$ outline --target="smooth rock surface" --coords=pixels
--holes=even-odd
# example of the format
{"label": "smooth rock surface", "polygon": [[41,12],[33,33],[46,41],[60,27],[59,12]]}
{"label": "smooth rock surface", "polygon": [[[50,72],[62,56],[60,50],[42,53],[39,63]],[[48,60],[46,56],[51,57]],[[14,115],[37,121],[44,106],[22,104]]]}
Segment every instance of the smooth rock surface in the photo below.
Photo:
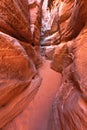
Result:
{"label": "smooth rock surface", "polygon": [[[86,25],[79,35],[75,40],[68,42],[67,43],[69,49],[71,54],[72,54],[73,58],[73,62],[69,65],[65,67],[63,63],[63,61],[65,58],[66,57],[61,58],[61,63],[64,67],[62,73],[62,75],[63,77],[61,86],[60,86],[57,94],[56,97],[55,101],[53,105],[53,110],[52,121],[54,121],[52,127],[56,128],[54,129],[57,130],[86,130],[87,128],[87,73],[86,69],[87,63],[86,57],[87,49],[87,44],[86,46],[87,40],[87,36],[86,38],[87,32],[87,25]],[[56,63],[58,63],[57,61],[56,59]]]}
{"label": "smooth rock surface", "polygon": [[[3,130],[87,130],[87,68],[87,44],[87,0],[24,0],[12,0],[14,1],[6,0],[2,0],[0,3],[0,129]],[[40,52],[41,51],[42,55],[47,56],[52,60],[52,62],[42,59]],[[47,50],[42,48],[48,48],[55,45],[56,45],[56,50]]]}
{"label": "smooth rock surface", "polygon": [[[31,82],[34,77],[36,76],[37,72],[34,63],[33,64],[32,59],[29,58],[26,52],[22,46],[20,45],[19,41],[18,41],[10,36],[7,35],[1,32],[0,33],[0,128],[1,128],[7,123],[10,121],[22,111],[26,105],[26,103],[29,103],[30,102],[32,98],[31,97],[33,96],[32,92],[33,92],[35,88],[35,90],[39,87],[39,83],[37,86],[33,87],[33,84],[31,87]],[[30,95],[32,94],[32,96]],[[30,96],[30,99],[29,97]],[[28,101],[29,99],[29,102]]]}
{"label": "smooth rock surface", "polygon": [[[37,93],[37,94],[30,104],[27,105],[26,109],[9,124],[2,129],[3,130],[49,130],[50,114],[51,116],[52,109],[52,105],[55,98],[55,95],[61,82],[61,74],[60,74],[56,72],[50,68],[50,61],[48,61],[44,59],[43,60],[43,64],[41,68],[40,67],[39,72],[42,78],[43,79],[40,87]],[[35,84],[37,83],[36,81]]]}

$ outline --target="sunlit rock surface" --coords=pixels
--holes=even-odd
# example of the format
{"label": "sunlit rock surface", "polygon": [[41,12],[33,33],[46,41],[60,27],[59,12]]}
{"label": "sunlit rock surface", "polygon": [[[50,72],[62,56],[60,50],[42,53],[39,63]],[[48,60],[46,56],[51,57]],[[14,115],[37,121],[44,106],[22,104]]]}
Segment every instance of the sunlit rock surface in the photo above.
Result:
{"label": "sunlit rock surface", "polygon": [[55,70],[55,71],[62,72],[64,68],[65,69],[70,63],[71,65],[73,58],[68,48],[67,44],[60,44],[55,50],[55,51],[53,55],[51,64],[51,68]]}
{"label": "sunlit rock surface", "polygon": [[69,21],[66,27],[65,28],[64,33],[62,37],[62,40],[65,41],[71,40],[76,37],[84,26],[87,19],[87,14],[86,16],[87,11],[87,7],[86,4],[87,6],[87,1],[85,0],[78,0],[80,1],[77,0],[75,1],[74,2],[74,7],[73,5],[71,16]]}
{"label": "sunlit rock surface", "polygon": [[[86,55],[87,51],[87,47],[86,42],[87,44],[87,37],[86,39],[87,33],[87,17],[86,13],[87,13],[86,3],[87,1],[86,0],[80,1],[76,0],[74,3],[74,4],[70,18],[70,19],[68,22],[67,26],[65,26],[65,31],[62,37],[63,39],[61,40],[66,41],[68,41],[69,42],[62,43],[59,45],[55,51],[52,63],[52,68],[56,70],[57,71],[62,72],[63,79],[62,80],[61,85],[56,96],[55,101],[53,105],[53,111],[52,116],[51,125],[53,129],[51,130],[86,130],[87,128],[87,75],[86,77],[87,73],[86,68],[87,64]],[[73,59],[72,60],[72,62],[69,62],[69,58]],[[67,47],[68,53],[67,52],[65,47]],[[69,40],[73,39],[74,40],[70,41]],[[61,45],[64,44],[63,46]],[[59,52],[60,50],[60,54]]]}
{"label": "sunlit rock surface", "polygon": [[20,44],[20,42],[13,38],[1,32],[0,33],[0,128],[1,128],[7,123],[10,121],[22,111],[23,111],[24,107],[26,107],[26,104],[30,102],[32,100],[33,92],[34,90],[35,92],[37,88],[38,90],[39,85],[38,83],[34,88],[34,84],[32,84],[32,78],[34,81],[34,77],[35,77],[37,72],[34,63],[32,59],[34,58],[29,57],[24,49]]}
{"label": "sunlit rock surface", "polygon": [[30,16],[28,6],[28,1],[26,0],[21,0],[15,1],[17,0],[12,1],[8,0],[4,0],[0,1],[0,129],[2,128],[8,123],[21,113],[27,106],[33,98],[35,95],[41,83],[41,79],[39,75],[38,74],[37,68],[41,63],[41,58],[39,52],[39,46],[37,47],[33,47],[33,36],[31,32],[30,23]]}
{"label": "sunlit rock surface", "polygon": [[[87,70],[86,72],[87,62],[86,58],[87,52],[87,0],[24,0],[16,0],[12,1],[8,0],[2,0],[0,3],[0,66],[0,129],[5,130],[62,130],[87,130]],[[40,56],[40,51],[42,55],[51,60],[51,61],[46,60]],[[30,100],[33,105],[30,106]],[[43,63],[42,67],[40,65]],[[40,67],[40,70],[37,68]],[[40,88],[38,92],[39,86]]]}
{"label": "sunlit rock surface", "polygon": [[15,1],[17,0],[12,1],[8,0],[1,0],[0,3],[0,31],[1,31],[14,37],[20,40],[28,42],[31,42],[32,37],[31,36],[29,21],[31,20],[29,20],[28,7],[28,2],[27,0],[23,1],[25,0],[21,0]]}
{"label": "sunlit rock surface", "polygon": [[33,44],[35,45],[39,45],[40,44],[41,32],[41,22],[42,14],[42,10],[41,7],[42,9],[42,4],[43,0],[38,0],[40,1],[36,0],[32,0],[34,1],[28,0],[28,4],[30,19],[30,25],[31,31],[33,38]]}
{"label": "sunlit rock surface", "polygon": [[[63,74],[62,72],[63,77],[61,85],[56,96],[55,103],[54,101],[53,108],[53,116],[52,116],[54,121],[53,125],[55,128],[55,130],[57,129],[60,130],[64,129],[65,130],[86,130],[87,128],[87,73],[86,69],[87,63],[86,57],[87,49],[87,44],[86,46],[87,38],[86,39],[87,31],[87,26],[86,26],[79,36],[73,41],[72,41],[71,45],[69,45],[69,48],[71,48],[71,52],[73,57],[73,62],[67,67],[63,68]],[[60,71],[60,67],[58,70]],[[67,43],[69,44],[71,43]]]}
{"label": "sunlit rock surface", "polygon": [[60,41],[60,37],[62,36],[60,36],[59,21],[59,7],[58,2],[54,3],[54,6],[52,6],[51,10],[48,6],[48,2],[46,1],[43,2],[42,11],[43,15],[42,16],[42,31],[41,35],[42,37],[41,41],[41,45],[49,45],[47,46],[52,45],[57,45]]}

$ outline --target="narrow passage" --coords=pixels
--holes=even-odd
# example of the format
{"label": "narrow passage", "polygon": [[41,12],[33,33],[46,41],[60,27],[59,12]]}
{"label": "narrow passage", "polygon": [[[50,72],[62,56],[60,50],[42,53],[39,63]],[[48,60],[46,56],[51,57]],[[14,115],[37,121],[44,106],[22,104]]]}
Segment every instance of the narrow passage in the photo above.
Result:
{"label": "narrow passage", "polygon": [[43,61],[43,65],[40,67],[39,72],[43,80],[42,79],[42,83],[34,99],[31,103],[26,109],[25,111],[21,113],[18,117],[15,118],[9,126],[10,127],[3,130],[47,130],[49,129],[49,125],[50,115],[52,109],[52,105],[57,91],[58,91],[58,86],[60,85],[61,81],[61,74],[56,72],[50,68],[50,61],[44,59]]}

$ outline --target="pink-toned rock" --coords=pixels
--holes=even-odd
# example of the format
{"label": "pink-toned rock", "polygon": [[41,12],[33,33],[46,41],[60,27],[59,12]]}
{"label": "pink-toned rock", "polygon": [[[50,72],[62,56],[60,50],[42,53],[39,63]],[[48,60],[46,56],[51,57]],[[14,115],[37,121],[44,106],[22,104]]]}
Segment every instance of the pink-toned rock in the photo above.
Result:
{"label": "pink-toned rock", "polygon": [[60,40],[60,37],[58,32],[54,33],[52,35],[45,37],[44,38],[41,42],[41,46],[48,46],[55,45],[59,44]]}
{"label": "pink-toned rock", "polygon": [[48,46],[50,47],[46,47],[45,53],[45,57],[50,60],[54,59],[53,58],[54,53],[56,48],[56,46]]}
{"label": "pink-toned rock", "polygon": [[64,68],[68,66],[68,65],[72,63],[72,56],[69,51],[67,44],[60,44],[60,46],[59,44],[55,50],[54,55],[53,53],[53,58],[51,64],[51,68],[55,70],[55,71],[62,72]]}
{"label": "pink-toned rock", "polygon": [[63,74],[63,78],[62,83],[60,87],[56,96],[55,103],[54,101],[53,108],[53,118],[54,122],[53,125],[55,129],[54,130],[58,129],[59,130],[63,130],[61,129],[68,130],[86,130],[87,128],[87,104],[85,99],[81,96],[82,92],[79,87],[79,85],[75,78],[73,76],[73,72],[71,72],[72,65],[65,69],[65,70]]}
{"label": "pink-toned rock", "polygon": [[41,45],[49,45],[47,46],[52,45],[56,45],[60,43],[60,38],[61,38],[60,34],[59,21],[59,7],[58,3],[60,2],[57,1],[56,0],[51,8],[49,6],[49,1],[45,1],[43,2],[42,11],[43,16],[42,19],[42,30],[41,37],[42,37],[41,41]]}
{"label": "pink-toned rock", "polygon": [[[56,96],[55,103],[54,101],[53,108],[52,123],[53,125],[51,126],[55,128],[55,130],[63,130],[61,129],[68,130],[86,130],[87,128],[87,73],[86,69],[87,63],[86,57],[87,49],[87,44],[86,46],[87,40],[87,22],[84,28],[76,39],[72,40],[74,41],[67,42],[68,48],[71,51],[68,53],[71,53],[73,57],[73,62],[69,65],[63,68],[62,76],[63,76],[62,82],[60,87]],[[63,61],[62,64],[64,67]],[[66,58],[62,57],[64,58],[63,60]],[[60,54],[61,56],[61,53]],[[61,60],[62,62],[62,59]]]}
{"label": "pink-toned rock", "polygon": [[[60,44],[55,52],[54,57],[52,64],[56,71],[56,67],[58,71],[61,69],[62,75],[63,76],[62,80],[61,85],[58,90],[58,92],[56,96],[55,101],[53,105],[53,113],[52,113],[50,125],[51,125],[51,130],[86,130],[87,128],[87,73],[86,69],[87,63],[86,57],[87,51],[87,44],[86,46],[87,40],[87,17],[86,12],[87,14],[87,7],[86,9],[87,3],[87,1],[85,0],[79,1],[81,0],[76,0],[74,3],[74,4],[70,18],[66,27],[65,28],[65,33],[63,36],[64,39],[63,40],[67,41],[72,39],[75,38],[74,40],[67,42],[62,46],[62,44]],[[69,62],[69,58],[68,56],[69,54],[72,58],[72,62],[68,64],[66,63]],[[68,49],[68,55],[67,53],[66,49],[67,51]],[[60,49],[59,47],[60,45]]]}
{"label": "pink-toned rock", "polygon": [[87,63],[86,57],[87,49],[87,36],[86,38],[87,34],[87,22],[84,28],[81,32],[80,34],[76,39],[72,46],[73,52],[75,56],[73,67],[74,69],[75,67],[74,72],[74,76],[79,85],[80,89],[81,89],[83,98],[87,101],[87,75],[86,77],[87,73],[86,69]]}
{"label": "pink-toned rock", "polygon": [[35,45],[39,45],[40,43],[41,30],[41,26],[42,22],[41,24],[42,12],[42,8],[41,10],[43,0],[37,1],[39,0],[33,0],[35,1],[28,0],[28,4],[30,17],[30,23],[31,31],[33,38],[33,44]]}
{"label": "pink-toned rock", "polygon": [[[43,65],[39,69],[39,73],[43,79],[40,87],[36,95],[32,101],[31,104],[29,104],[27,105],[25,110],[13,120],[2,129],[3,130],[15,130],[13,129],[20,130],[49,130],[50,113],[52,109],[52,105],[55,98],[56,91],[58,90],[58,85],[60,84],[61,78],[61,74],[56,72],[50,68],[50,61],[43,59]],[[37,79],[34,83],[34,85],[36,85],[38,78]]]}
{"label": "pink-toned rock", "polygon": [[42,59],[40,53],[40,47],[38,46],[34,46],[33,48],[33,46],[29,44],[24,42],[20,42],[21,46],[22,45],[30,59],[31,59],[36,67],[36,68],[42,64]]}
{"label": "pink-toned rock", "polygon": [[[47,0],[49,1],[44,0],[44,3],[42,7],[43,0],[17,0],[19,1],[2,0],[0,3],[0,51],[0,114],[0,129],[7,130],[18,129],[42,130],[87,130],[87,73],[86,69],[87,65],[86,55],[87,51],[87,0]],[[50,67],[47,61],[43,60],[45,66],[39,71],[35,69],[41,64],[40,47],[40,36],[42,36],[41,41],[42,45],[50,45],[59,44],[55,50],[51,50],[47,52],[47,56],[53,59]],[[31,106],[29,109],[30,102],[35,95],[37,91],[39,86],[41,87],[38,92],[34,101],[35,104],[31,103],[33,108],[30,112]],[[41,72],[40,74],[44,79],[41,85],[41,79],[37,72]],[[23,111],[26,107],[27,112]],[[60,72],[58,76],[56,72]],[[51,68],[57,71],[53,71]],[[60,41],[65,41],[61,43]],[[56,81],[58,77],[58,82]],[[24,112],[21,114],[19,113]]]}
{"label": "pink-toned rock", "polygon": [[86,8],[87,2],[86,0],[78,0],[80,1],[76,0],[74,3],[73,10],[72,8],[72,13],[69,21],[67,25],[64,30],[62,39],[63,41],[67,41],[72,39],[76,37],[80,32],[81,30],[84,26],[87,19],[87,14],[86,16],[87,10],[87,6]]}
{"label": "pink-toned rock", "polygon": [[[74,1],[76,0],[61,0],[61,2],[59,2],[59,10],[60,24],[62,24],[64,22],[65,25],[66,23],[66,21],[71,17],[72,11],[74,5]],[[61,30],[63,30],[61,25],[59,26],[61,26]]]}
{"label": "pink-toned rock", "polygon": [[10,36],[7,35],[1,32],[0,33],[0,128],[1,128],[10,121],[16,117],[19,113],[23,111],[23,110],[30,101],[31,101],[37,90],[40,85],[40,82],[39,82],[35,85],[33,84],[32,79],[34,80],[36,76],[37,71],[36,70],[35,66],[31,57],[30,59],[26,52],[24,48],[20,45],[19,41],[18,41]]}

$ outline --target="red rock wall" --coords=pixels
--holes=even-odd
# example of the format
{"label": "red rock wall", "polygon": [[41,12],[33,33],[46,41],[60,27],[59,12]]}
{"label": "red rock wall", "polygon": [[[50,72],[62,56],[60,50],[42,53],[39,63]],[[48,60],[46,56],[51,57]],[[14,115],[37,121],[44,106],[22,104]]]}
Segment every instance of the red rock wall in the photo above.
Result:
{"label": "red rock wall", "polygon": [[[60,41],[60,35],[59,20],[59,1],[60,0],[56,1],[50,5],[49,6],[49,1],[47,2],[48,1],[44,1],[42,9],[43,14],[42,21],[42,33],[41,38],[42,36],[41,45],[45,46],[46,44],[46,46],[53,45],[57,45]],[[52,7],[49,7],[50,6]]]}
{"label": "red rock wall", "polygon": [[[23,111],[33,98],[37,91],[41,83],[41,79],[38,75],[37,69],[36,69],[41,63],[41,59],[39,52],[39,40],[37,40],[38,44],[37,43],[37,48],[32,46],[32,44],[36,43],[36,37],[33,36],[31,32],[31,17],[34,18],[32,17],[34,16],[30,16],[29,12],[31,9],[28,5],[28,1],[26,0],[16,0],[12,1],[8,0],[4,0],[0,1],[0,129],[16,117],[19,113]],[[34,24],[38,23],[36,26],[37,27],[39,23],[37,20],[37,19],[41,19],[41,15],[36,13]],[[40,7],[37,12],[41,12]],[[39,8],[40,4],[40,2],[38,6]],[[40,34],[40,30],[39,28],[39,32]],[[34,30],[35,32],[36,34],[36,30]],[[40,35],[39,38],[40,40]]]}
{"label": "red rock wall", "polygon": [[25,1],[23,0],[13,1],[7,0],[4,0],[0,1],[0,31],[1,31],[7,34],[11,35],[11,36],[23,41],[30,42],[31,42],[32,37],[31,36],[29,21],[29,16],[27,12],[28,12],[28,1],[26,0]]}
{"label": "red rock wall", "polygon": [[[55,54],[51,54],[52,59],[51,68],[61,73],[62,77],[61,85],[58,90],[53,106],[52,113],[51,112],[50,130],[87,130],[87,70],[86,72],[87,63],[86,59],[87,47],[86,42],[87,44],[87,0],[63,0],[47,1],[47,7],[42,9],[43,0],[16,0],[12,1],[8,0],[2,0],[0,3],[0,63],[0,129],[16,117],[19,113],[23,111],[25,107],[28,105],[35,95],[41,82],[40,76],[39,78],[37,68],[41,63],[39,49],[41,33],[41,25],[42,27],[42,42],[41,40],[42,45],[50,45],[59,44],[56,49],[52,52]],[[42,11],[45,13],[41,19]]]}
{"label": "red rock wall", "polygon": [[69,42],[64,42],[59,45],[56,49],[54,54],[53,59],[51,66],[51,67],[57,71],[62,73],[63,78],[62,79],[61,85],[56,96],[55,103],[54,101],[53,108],[53,112],[52,119],[53,117],[52,127],[53,129],[52,130],[85,130],[87,129],[87,73],[86,69],[87,63],[86,57],[87,49],[87,44],[86,46],[87,40],[87,1],[85,0],[76,0],[74,3],[70,17],[67,24],[65,23],[65,31],[63,35],[62,34],[63,41],[67,41]]}
{"label": "red rock wall", "polygon": [[33,44],[35,45],[39,45],[41,36],[41,23],[42,9],[42,2],[44,1],[40,0],[39,2],[36,0],[33,1],[29,0],[28,0],[28,4],[30,17],[30,23],[31,31],[33,38]]}
{"label": "red rock wall", "polygon": [[[62,70],[62,75],[63,77],[61,85],[56,96],[55,103],[54,101],[53,107],[54,115],[53,113],[53,118],[54,122],[53,125],[55,128],[55,130],[57,129],[60,130],[86,130],[87,128],[87,91],[87,73],[86,69],[87,63],[86,57],[87,49],[87,44],[86,46],[87,38],[86,39],[87,31],[87,24],[84,29],[82,31],[80,35],[73,41],[71,41],[67,43],[70,50],[70,52],[72,59],[73,62],[72,62],[68,64],[66,63],[69,61],[68,54],[66,59],[65,60],[65,63],[63,58],[66,58],[66,57],[62,57],[60,61],[62,62],[58,63],[56,59],[56,62],[59,68],[59,65],[62,66],[63,72]],[[61,70],[57,68],[59,72]],[[58,51],[58,48],[57,49]]]}
{"label": "red rock wall", "polygon": [[76,37],[79,33],[85,24],[85,23],[87,19],[87,14],[86,16],[87,10],[87,6],[86,8],[87,1],[83,0],[83,1],[78,0],[80,1],[75,1],[74,4],[72,11],[72,12],[69,22],[64,31],[63,40],[67,41],[72,39]]}

